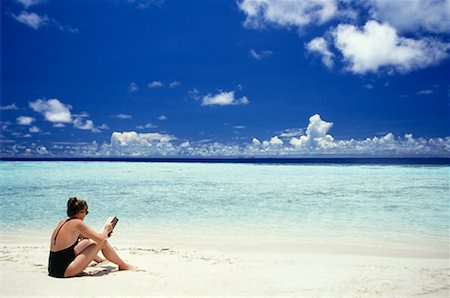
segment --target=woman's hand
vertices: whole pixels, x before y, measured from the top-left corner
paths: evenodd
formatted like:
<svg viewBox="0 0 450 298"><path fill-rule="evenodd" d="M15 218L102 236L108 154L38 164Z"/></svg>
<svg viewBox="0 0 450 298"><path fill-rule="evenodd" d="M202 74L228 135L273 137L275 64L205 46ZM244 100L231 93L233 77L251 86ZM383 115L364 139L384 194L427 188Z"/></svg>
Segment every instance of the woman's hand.
<svg viewBox="0 0 450 298"><path fill-rule="evenodd" d="M108 223L109 224L105 224L103 231L101 234L102 234L104 240L106 240L108 237L109 233L111 233L112 229L113 229L112 224Z"/></svg>
<svg viewBox="0 0 450 298"><path fill-rule="evenodd" d="M113 229L113 227L111 223L109 223L104 226L104 230L108 232L109 234Z"/></svg>

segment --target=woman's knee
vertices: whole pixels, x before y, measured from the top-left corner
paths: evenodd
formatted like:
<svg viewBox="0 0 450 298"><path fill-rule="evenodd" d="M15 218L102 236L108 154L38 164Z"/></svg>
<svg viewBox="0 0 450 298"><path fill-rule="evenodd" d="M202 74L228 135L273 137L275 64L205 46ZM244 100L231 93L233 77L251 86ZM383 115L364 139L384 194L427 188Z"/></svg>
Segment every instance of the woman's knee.
<svg viewBox="0 0 450 298"><path fill-rule="evenodd" d="M89 246L92 243L88 240L90 239L84 239L78 243L75 247L74 250L76 255L77 255Z"/></svg>

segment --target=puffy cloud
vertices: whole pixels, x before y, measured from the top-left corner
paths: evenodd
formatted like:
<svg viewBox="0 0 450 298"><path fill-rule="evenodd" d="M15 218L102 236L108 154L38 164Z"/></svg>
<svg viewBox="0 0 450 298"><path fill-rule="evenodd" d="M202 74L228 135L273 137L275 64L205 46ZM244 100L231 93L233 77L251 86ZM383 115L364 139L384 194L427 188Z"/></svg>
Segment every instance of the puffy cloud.
<svg viewBox="0 0 450 298"><path fill-rule="evenodd" d="M146 146L151 147L153 143L157 142L162 143L166 143L171 141L175 139L175 137L170 135L157 133L139 133L132 131L128 132L113 132L111 138L111 144L114 146L131 146L138 145L142 146L142 145Z"/></svg>
<svg viewBox="0 0 450 298"><path fill-rule="evenodd" d="M284 142L277 136L261 141L255 137L249 144L225 144L209 140L193 141L184 140L176 144L177 138L173 135L157 133L113 132L111 136L110 143L99 146L95 142L89 143L54 143L52 148L55 152L47 152L53 156L102 156L106 157L111 156L151 157L155 156L190 157L272 157L276 156L293 157L348 156L368 156L401 157L409 156L424 157L448 157L450 150L450 137L425 139L420 137L416 139L411 133L400 137L388 132L381 136L357 140L353 139L336 140L330 133L334 123L322 120L319 114L315 114L309 118L309 123L303 135L298 128L299 137L292 137L290 142ZM11 155L32 154L37 151L35 143L28 151L13 144L4 143L0 148L2 154ZM29 137L29 134L25 135L17 134L16 137ZM296 129L288 129L284 131L293 131Z"/></svg>
<svg viewBox="0 0 450 298"><path fill-rule="evenodd" d="M62 104L58 99L53 99L45 100L39 99L33 102L29 102L29 106L35 111L43 114L46 120L51 122L62 123L68 123L72 122L72 119L70 109L73 108L69 105Z"/></svg>
<svg viewBox="0 0 450 298"><path fill-rule="evenodd" d="M0 110L18 110L18 108L15 103L12 103L12 104L4 106L0 106Z"/></svg>
<svg viewBox="0 0 450 298"><path fill-rule="evenodd" d="M330 20L338 14L338 8L336 0L319 0L297 1L262 0L245 0L237 4L238 6L246 15L244 26L252 28L259 28L271 25L291 27L302 27L314 23L322 24Z"/></svg>
<svg viewBox="0 0 450 298"><path fill-rule="evenodd" d="M164 87L164 84L160 81L152 81L154 82L150 82L148 85L149 88L159 88Z"/></svg>
<svg viewBox="0 0 450 298"><path fill-rule="evenodd" d="M244 96L240 98L235 98L235 94L234 90L229 92L221 92L215 95L208 94L208 95L203 97L201 105L203 106L216 105L224 106L227 105L235 105L248 104L249 102L246 96Z"/></svg>
<svg viewBox="0 0 450 298"><path fill-rule="evenodd" d="M42 146L41 146L37 148L36 147L36 152L40 155L45 155L49 153L46 147Z"/></svg>
<svg viewBox="0 0 450 298"><path fill-rule="evenodd" d="M16 120L19 125L31 125L32 122L35 121L35 118L26 116L18 116Z"/></svg>
<svg viewBox="0 0 450 298"><path fill-rule="evenodd" d="M320 115L316 114L309 118L309 122L308 126L306 130L306 135L303 135L298 138L291 138L290 144L296 147L304 147L302 146L311 147L330 147L333 141L333 137L327 134L333 125L333 122L327 122L321 119Z"/></svg>
<svg viewBox="0 0 450 298"><path fill-rule="evenodd" d="M351 72L359 74L370 72L376 72L383 68L392 69L402 72L407 72L435 64L447 58L450 47L450 43L444 43L432 38L425 38L417 40L398 36L396 30L388 24L381 24L375 21L368 21L361 30L353 25L340 25L331 33L333 34L336 48L339 49L343 56L345 61L349 64L348 68Z"/></svg>
<svg viewBox="0 0 450 298"><path fill-rule="evenodd" d="M92 120L85 120L81 118L75 118L73 122L74 127L81 130L93 130L94 128L94 124Z"/></svg>
<svg viewBox="0 0 450 298"><path fill-rule="evenodd" d="M250 56L257 60L261 60L268 57L272 55L272 51L268 50L263 50L259 51L252 49L250 51Z"/></svg>
<svg viewBox="0 0 450 298"><path fill-rule="evenodd" d="M380 0L372 0L368 2L371 6L370 13L372 17L383 22L387 22L400 31L405 32L416 32L420 30L437 33L446 33L450 32L450 0L410 0L406 1Z"/></svg>
<svg viewBox="0 0 450 298"><path fill-rule="evenodd" d="M48 17L46 15L42 16L36 15L38 14L31 12L23 11L17 16L13 14L13 17L19 22L26 25L31 28L36 30L43 26L47 25L49 21Z"/></svg>
<svg viewBox="0 0 450 298"><path fill-rule="evenodd" d="M269 145L283 145L283 141L282 140L277 137L279 136L276 136L272 137L269 143L271 144Z"/></svg>
<svg viewBox="0 0 450 298"><path fill-rule="evenodd" d="M128 91L130 93L134 93L138 91L139 89L138 85L134 82L132 82L129 84Z"/></svg>
<svg viewBox="0 0 450 298"><path fill-rule="evenodd" d="M164 121L162 120L167 120L167 117L165 115L160 115L158 118L158 120Z"/></svg>
<svg viewBox="0 0 450 298"><path fill-rule="evenodd" d="M326 67L331 68L333 67L333 57L334 55L329 49L327 41L322 37L319 37L312 40L308 43L306 45L306 49L310 52L315 52L321 55L322 55L322 61Z"/></svg>
<svg viewBox="0 0 450 298"><path fill-rule="evenodd" d="M261 143L257 138L253 138L252 140L252 144L255 146L259 146Z"/></svg>

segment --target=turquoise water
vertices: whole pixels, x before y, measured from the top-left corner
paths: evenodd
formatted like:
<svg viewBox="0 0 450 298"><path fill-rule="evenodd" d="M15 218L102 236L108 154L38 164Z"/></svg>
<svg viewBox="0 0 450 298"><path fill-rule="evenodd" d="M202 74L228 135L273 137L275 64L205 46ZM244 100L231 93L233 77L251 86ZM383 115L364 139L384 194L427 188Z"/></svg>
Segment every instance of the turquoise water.
<svg viewBox="0 0 450 298"><path fill-rule="evenodd" d="M3 231L12 232L32 226L35 230L51 232L57 221L65 216L67 197L74 196L88 200L90 214L85 221L99 229L108 216L115 214L120 220L121 231L132 232L138 230L142 232L212 233L228 235L259 235L267 237L284 237L292 239L327 241L365 243L414 244L448 250L449 228L449 166L341 165L291 165L175 163L101 162L0 162L1 227Z"/></svg>

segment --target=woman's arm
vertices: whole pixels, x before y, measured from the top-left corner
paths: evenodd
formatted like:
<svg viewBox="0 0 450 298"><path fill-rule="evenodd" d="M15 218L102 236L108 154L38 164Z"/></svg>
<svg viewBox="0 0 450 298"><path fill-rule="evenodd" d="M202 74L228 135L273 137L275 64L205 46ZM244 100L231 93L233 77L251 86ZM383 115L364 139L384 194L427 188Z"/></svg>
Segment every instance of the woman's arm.
<svg viewBox="0 0 450 298"><path fill-rule="evenodd" d="M102 233L98 233L93 230L87 225L82 221L80 220L81 221L77 221L77 226L76 226L78 230L82 236L93 240L97 242L102 242L107 239L108 235L108 233L112 230L112 226L109 224L105 225L104 229L103 229Z"/></svg>

